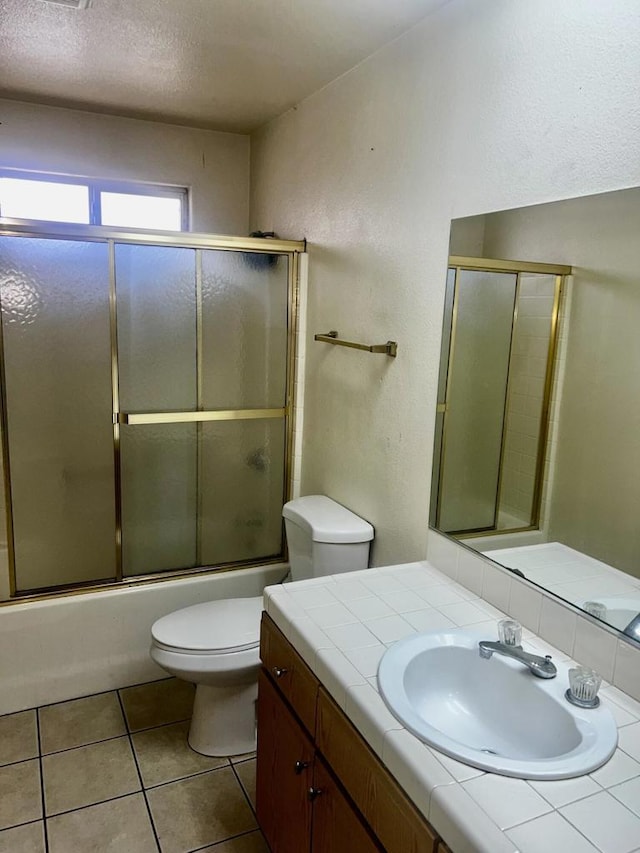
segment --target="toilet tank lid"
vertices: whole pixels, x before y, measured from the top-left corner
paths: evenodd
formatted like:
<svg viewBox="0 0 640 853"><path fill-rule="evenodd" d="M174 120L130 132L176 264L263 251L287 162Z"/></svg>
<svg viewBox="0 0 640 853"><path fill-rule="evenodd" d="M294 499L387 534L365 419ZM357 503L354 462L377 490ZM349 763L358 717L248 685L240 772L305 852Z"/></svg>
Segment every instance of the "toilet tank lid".
<svg viewBox="0 0 640 853"><path fill-rule="evenodd" d="M292 500L284 505L282 513L283 517L300 527L311 536L312 540L317 542L342 544L367 542L374 538L374 530L372 525L345 507L324 495L309 495Z"/></svg>

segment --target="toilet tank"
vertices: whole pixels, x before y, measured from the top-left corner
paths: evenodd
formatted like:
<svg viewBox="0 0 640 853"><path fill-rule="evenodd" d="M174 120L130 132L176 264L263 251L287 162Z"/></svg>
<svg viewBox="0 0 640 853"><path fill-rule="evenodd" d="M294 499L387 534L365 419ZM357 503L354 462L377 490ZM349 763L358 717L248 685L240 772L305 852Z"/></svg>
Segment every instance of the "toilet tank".
<svg viewBox="0 0 640 853"><path fill-rule="evenodd" d="M291 568L291 576L293 581L368 568L370 543L374 536L374 529L369 523L346 508L324 495L311 495L295 499L284 505L282 513L284 518Z"/></svg>

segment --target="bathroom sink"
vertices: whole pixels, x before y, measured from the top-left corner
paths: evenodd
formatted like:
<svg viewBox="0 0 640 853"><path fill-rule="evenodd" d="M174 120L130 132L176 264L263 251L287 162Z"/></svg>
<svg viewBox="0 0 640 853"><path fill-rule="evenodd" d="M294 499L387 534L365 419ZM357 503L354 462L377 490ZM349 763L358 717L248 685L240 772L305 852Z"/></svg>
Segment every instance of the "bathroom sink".
<svg viewBox="0 0 640 853"><path fill-rule="evenodd" d="M617 727L611 714L602 704L593 710L574 707L563 697L568 684L568 666L555 662L559 674L553 679L536 678L520 662L495 654L488 661L479 657L478 642L496 638L464 629L415 634L396 643L384 655L378 668L378 683L381 695L394 716L410 731L431 746L458 760L481 769L518 778L548 780L576 777L591 772L609 759L617 746Z"/></svg>

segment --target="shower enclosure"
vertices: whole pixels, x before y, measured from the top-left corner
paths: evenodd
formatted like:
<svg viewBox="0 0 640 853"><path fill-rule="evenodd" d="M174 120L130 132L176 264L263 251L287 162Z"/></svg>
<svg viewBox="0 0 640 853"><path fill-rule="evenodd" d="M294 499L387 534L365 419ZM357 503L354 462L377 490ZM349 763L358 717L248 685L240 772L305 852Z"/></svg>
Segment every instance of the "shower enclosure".
<svg viewBox="0 0 640 853"><path fill-rule="evenodd" d="M283 558L281 507L288 496L298 253L305 249L300 242L185 234L126 232L94 227L28 226L15 224L0 229L0 281L2 372L2 427L11 596L19 596L68 588L118 584L176 573L277 561Z"/></svg>
<svg viewBox="0 0 640 853"><path fill-rule="evenodd" d="M570 268L547 264L459 257L451 257L447 276L438 397L433 475L431 524L441 531L461 536L536 529L540 517L548 424L562 283Z"/></svg>

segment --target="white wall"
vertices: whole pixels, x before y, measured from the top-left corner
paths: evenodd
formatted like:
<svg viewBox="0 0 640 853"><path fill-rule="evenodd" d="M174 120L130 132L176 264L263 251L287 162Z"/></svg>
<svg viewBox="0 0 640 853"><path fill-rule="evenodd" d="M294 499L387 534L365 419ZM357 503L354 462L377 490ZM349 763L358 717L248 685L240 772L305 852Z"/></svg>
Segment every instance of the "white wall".
<svg viewBox="0 0 640 853"><path fill-rule="evenodd" d="M376 526L375 562L381 565L425 556L432 442L449 224L452 218L640 184L640 120L637 95L640 84L640 8L636 0L536 0L454 0L416 27L252 137L252 220L254 225L310 240L310 275L303 492L324 491L361 514ZM333 328L348 338L375 343L395 338L400 346L397 360L311 343L313 333Z"/></svg>
<svg viewBox="0 0 640 853"><path fill-rule="evenodd" d="M249 193L249 138L243 135L217 132L5 100L0 100L0 166L110 179L140 181L190 187L192 212L191 231L241 235L247 234Z"/></svg>

